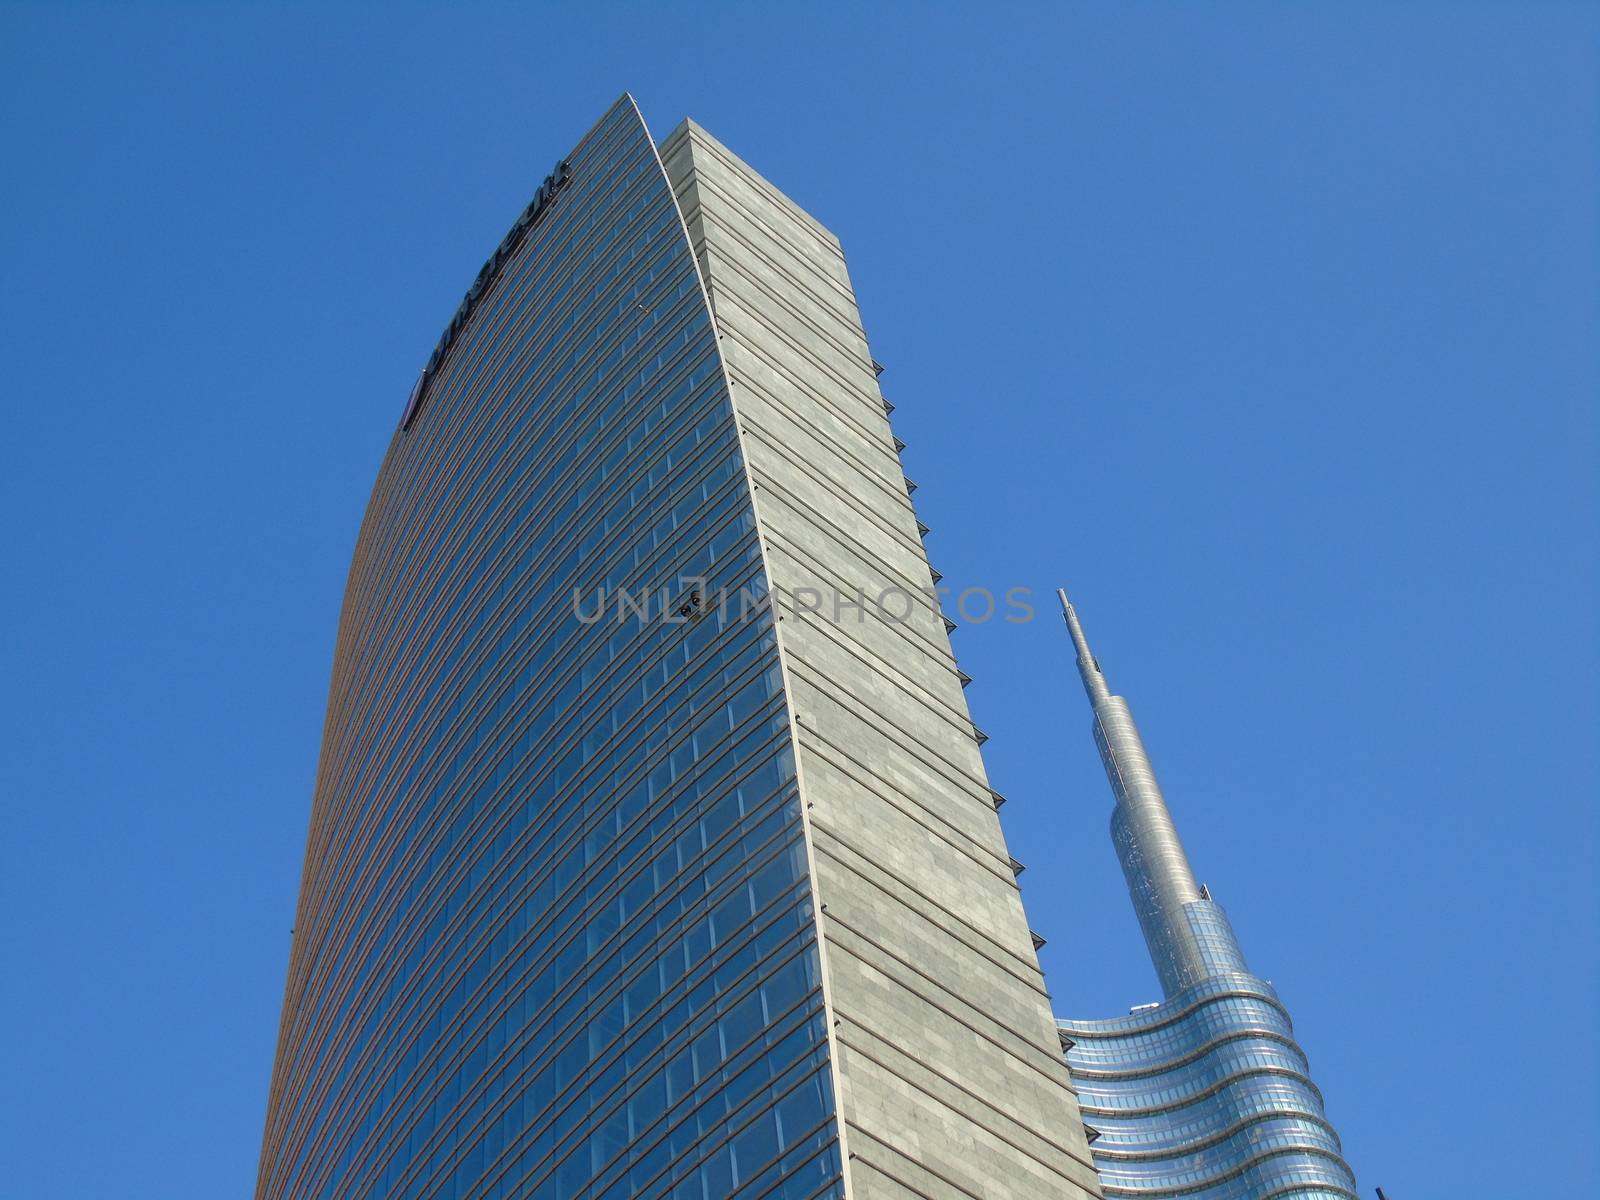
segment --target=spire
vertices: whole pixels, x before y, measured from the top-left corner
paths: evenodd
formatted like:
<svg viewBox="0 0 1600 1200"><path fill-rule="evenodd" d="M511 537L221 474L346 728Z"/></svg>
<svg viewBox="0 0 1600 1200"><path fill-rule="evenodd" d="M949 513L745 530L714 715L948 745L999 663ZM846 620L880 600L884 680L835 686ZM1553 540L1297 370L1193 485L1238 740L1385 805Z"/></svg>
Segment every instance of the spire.
<svg viewBox="0 0 1600 1200"><path fill-rule="evenodd" d="M1099 664L1090 649L1081 624L1064 588L1058 588L1057 593L1061 603L1065 621L1077 651L1077 664L1091 707L1110 697L1109 688Z"/></svg>
<svg viewBox="0 0 1600 1200"><path fill-rule="evenodd" d="M1225 917L1196 882L1125 698L1112 694L1099 663L1091 651L1078 616L1064 589L1057 591L1077 654L1077 666L1094 713L1094 735L1116 802L1112 818L1112 833L1130 892L1156 970L1168 998L1218 971L1244 970L1243 960Z"/></svg>

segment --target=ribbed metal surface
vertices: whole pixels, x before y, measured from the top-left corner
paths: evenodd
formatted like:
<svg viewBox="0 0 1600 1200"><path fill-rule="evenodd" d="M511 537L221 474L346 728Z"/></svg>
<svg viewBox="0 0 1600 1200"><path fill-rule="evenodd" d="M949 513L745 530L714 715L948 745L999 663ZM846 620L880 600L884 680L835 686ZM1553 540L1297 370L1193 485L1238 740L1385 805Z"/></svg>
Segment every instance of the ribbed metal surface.
<svg viewBox="0 0 1600 1200"><path fill-rule="evenodd" d="M1121 697L1107 695L1095 703L1094 738L1117 801L1112 818L1112 829L1124 875L1165 994L1170 996L1205 975L1205 964L1183 914L1185 906L1202 898L1129 708Z"/></svg>

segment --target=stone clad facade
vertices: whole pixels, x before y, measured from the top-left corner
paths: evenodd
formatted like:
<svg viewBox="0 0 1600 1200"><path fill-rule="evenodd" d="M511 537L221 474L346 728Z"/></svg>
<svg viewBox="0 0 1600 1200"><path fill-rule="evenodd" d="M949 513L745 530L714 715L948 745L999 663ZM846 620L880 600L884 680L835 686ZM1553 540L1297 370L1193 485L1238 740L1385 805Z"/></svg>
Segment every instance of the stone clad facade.
<svg viewBox="0 0 1600 1200"><path fill-rule="evenodd" d="M837 241L694 125L656 146L630 96L621 98L553 171L477 276L404 407L357 540L340 626L258 1179L257 1200L543 1200L1055 1197L1097 1194L1094 1174L972 727ZM904 620L822 612L807 595L901 590Z"/></svg>

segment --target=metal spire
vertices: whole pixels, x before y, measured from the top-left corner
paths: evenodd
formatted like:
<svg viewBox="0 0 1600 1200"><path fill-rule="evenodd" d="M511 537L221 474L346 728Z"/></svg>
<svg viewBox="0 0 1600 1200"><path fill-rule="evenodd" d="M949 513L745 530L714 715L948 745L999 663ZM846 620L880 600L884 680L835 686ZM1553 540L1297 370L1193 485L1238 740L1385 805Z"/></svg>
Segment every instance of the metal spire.
<svg viewBox="0 0 1600 1200"><path fill-rule="evenodd" d="M1112 693L1064 588L1057 591L1077 654L1077 666L1094 713L1094 735L1116 802L1112 818L1112 833L1132 900L1163 989L1169 997L1216 973L1246 968L1226 918L1196 882L1139 733L1125 699Z"/></svg>
<svg viewBox="0 0 1600 1200"><path fill-rule="evenodd" d="M1092 706L1110 697L1109 688L1099 664L1090 649L1081 624L1064 588L1058 588L1057 593L1062 606L1064 618L1077 651L1077 665Z"/></svg>

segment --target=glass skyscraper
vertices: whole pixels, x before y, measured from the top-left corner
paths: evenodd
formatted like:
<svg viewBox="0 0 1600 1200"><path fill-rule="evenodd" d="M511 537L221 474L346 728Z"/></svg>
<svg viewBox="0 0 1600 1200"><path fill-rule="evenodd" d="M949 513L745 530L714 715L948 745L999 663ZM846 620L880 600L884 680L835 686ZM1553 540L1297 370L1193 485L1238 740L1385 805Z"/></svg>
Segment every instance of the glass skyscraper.
<svg viewBox="0 0 1600 1200"><path fill-rule="evenodd" d="M1201 1200L1262 1200L1284 1197L1354 1200L1356 1185L1283 1005L1270 983L1251 975L1226 914L1194 877L1126 701L1112 693L1064 591L1060 598L1094 716L1093 732L1115 799L1110 831L1165 999L1109 1020L1062 1020L1057 1023L1084 1117L1096 1136L1091 1147L1107 1196Z"/></svg>
<svg viewBox="0 0 1600 1200"><path fill-rule="evenodd" d="M341 618L259 1174L260 1200L406 1197L451 1200L1062 1197L1100 1193L957 670L838 241L697 126L685 123L658 147L626 96L552 170L474 281L407 400L359 534Z"/></svg>

